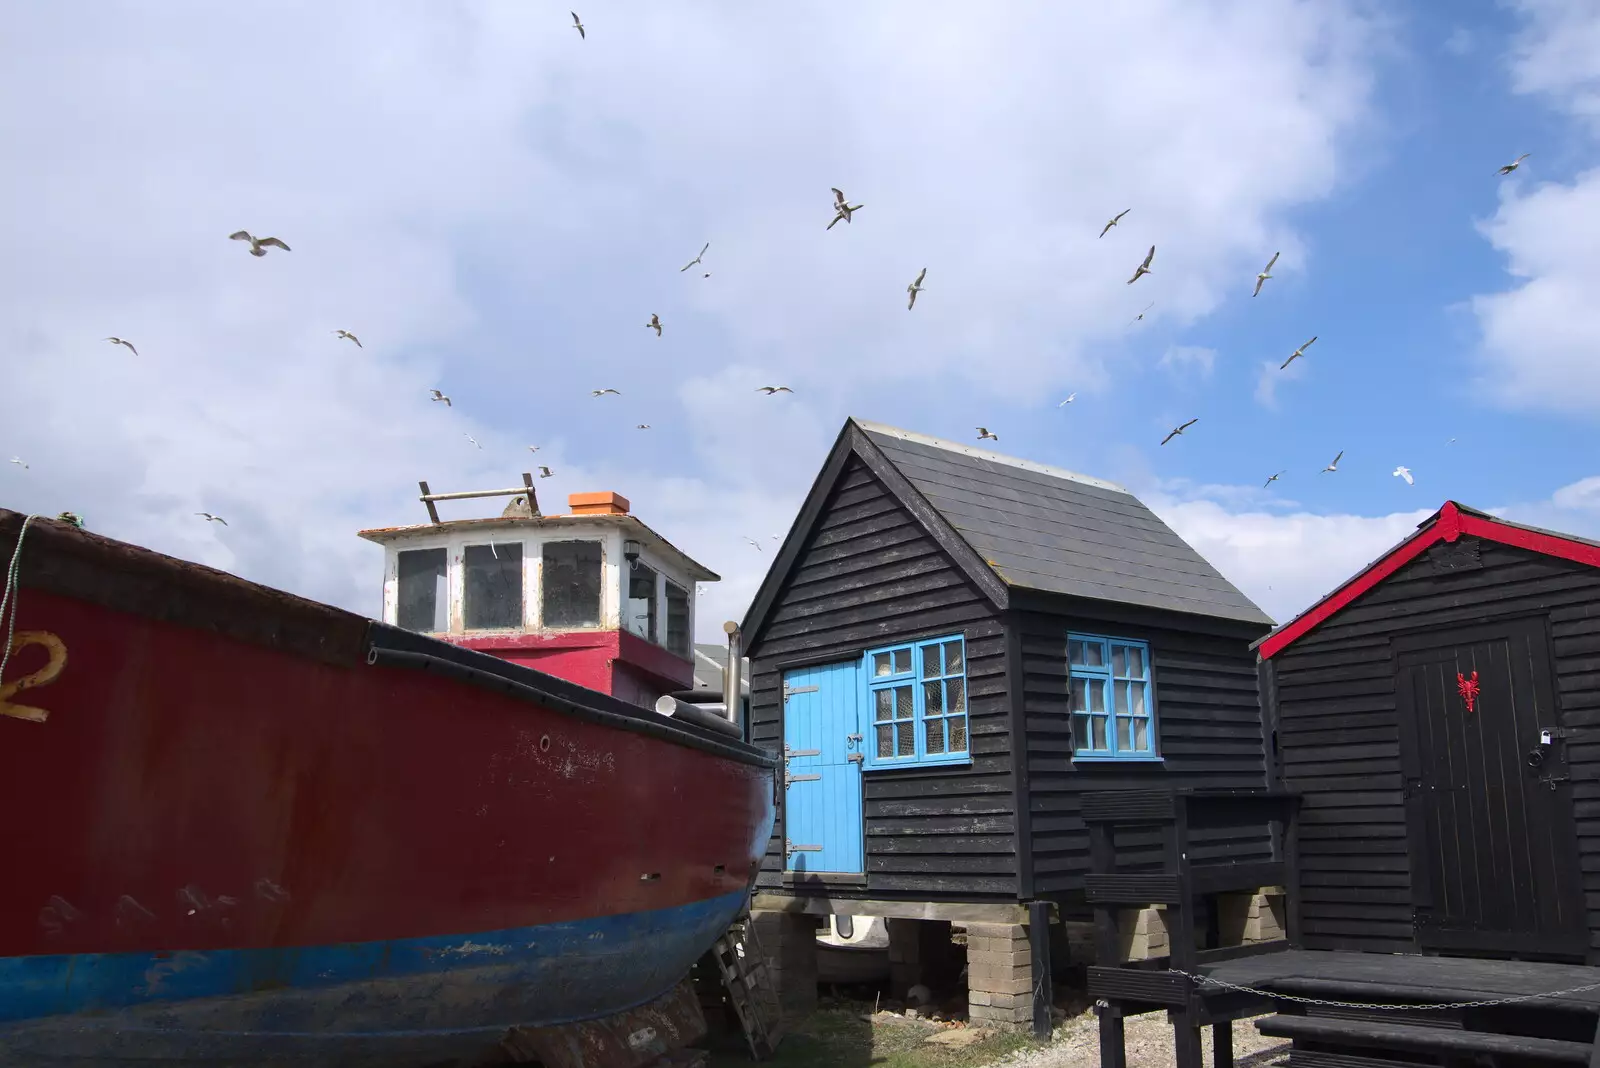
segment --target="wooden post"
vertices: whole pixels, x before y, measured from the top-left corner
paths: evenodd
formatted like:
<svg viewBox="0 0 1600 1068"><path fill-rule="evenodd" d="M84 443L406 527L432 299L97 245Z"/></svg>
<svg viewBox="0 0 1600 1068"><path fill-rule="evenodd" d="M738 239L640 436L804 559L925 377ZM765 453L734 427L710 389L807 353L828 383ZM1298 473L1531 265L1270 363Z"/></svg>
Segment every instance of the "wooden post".
<svg viewBox="0 0 1600 1068"><path fill-rule="evenodd" d="M1028 904L1033 992L1033 1033L1036 1038L1048 1039L1052 1032L1053 988L1051 970L1050 926L1052 917L1051 903L1044 901L1033 901Z"/></svg>
<svg viewBox="0 0 1600 1068"><path fill-rule="evenodd" d="M1300 806L1298 798L1286 799L1287 810L1284 821L1283 852L1285 887L1285 938L1291 948L1301 948L1301 921L1300 917L1301 885L1298 830L1299 832Z"/></svg>
<svg viewBox="0 0 1600 1068"><path fill-rule="evenodd" d="M1213 1068L1234 1068L1232 1020L1216 1021L1212 1026L1213 1050Z"/></svg>
<svg viewBox="0 0 1600 1068"><path fill-rule="evenodd" d="M1173 817L1166 829L1166 868L1177 876L1177 902L1167 909L1172 924L1169 933L1169 967L1192 974L1196 965L1195 928L1195 903L1191 887L1190 871L1187 798L1179 793L1173 797ZM1169 1014L1174 1030L1175 1068L1202 1068L1203 1061L1198 1016L1198 995L1191 987L1182 1008L1170 1010Z"/></svg>
<svg viewBox="0 0 1600 1068"><path fill-rule="evenodd" d="M1095 1008L1099 1019L1100 1068L1126 1068L1126 1056L1124 1019L1119 1008L1108 1002L1103 1002Z"/></svg>
<svg viewBox="0 0 1600 1068"><path fill-rule="evenodd" d="M1096 964L1109 967L1121 963L1117 911L1113 905L1098 901L1094 907L1096 931ZM1117 867L1111 828L1105 821L1089 821L1090 853L1090 871L1097 874L1113 874Z"/></svg>
<svg viewBox="0 0 1600 1068"><path fill-rule="evenodd" d="M419 485L423 499L432 523L436 524L440 523L439 517L436 506L433 500L429 499L431 493L427 481L419 481Z"/></svg>

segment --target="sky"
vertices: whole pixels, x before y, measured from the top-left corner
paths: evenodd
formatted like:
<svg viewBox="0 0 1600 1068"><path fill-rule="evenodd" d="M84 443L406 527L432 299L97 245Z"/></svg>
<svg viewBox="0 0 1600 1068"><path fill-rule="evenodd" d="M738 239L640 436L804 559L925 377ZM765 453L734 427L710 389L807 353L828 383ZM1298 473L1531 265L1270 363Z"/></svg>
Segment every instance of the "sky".
<svg viewBox="0 0 1600 1068"><path fill-rule="evenodd" d="M569 492L617 490L653 528L724 577L700 598L699 637L741 616L848 415L974 444L981 424L999 451L1118 482L1134 492L1268 613L1285 621L1399 540L1447 499L1570 533L1600 538L1600 5L1581 0L1395 5L1369 0L1126 0L1113 6L1015 0L997 20L950 0L745 5L707 0L612 0L580 9L585 36L548 0L0 0L0 455L0 506L50 515L75 510L92 530L372 615L381 605L381 551L356 530L425 520L417 480L443 491L516 485L538 463L543 510L562 511ZM226 236L241 228L291 245L257 259ZM863 210L828 231L834 185ZM499 502L443 505L446 519L496 513ZM905 286L926 266L926 288L908 311ZM1271 279L1252 297L1256 272L1281 251ZM1285 371L1278 365L1310 336L1318 341ZM1126 282L1153 243L1152 274ZM708 241L702 269L679 270Z"/></svg>

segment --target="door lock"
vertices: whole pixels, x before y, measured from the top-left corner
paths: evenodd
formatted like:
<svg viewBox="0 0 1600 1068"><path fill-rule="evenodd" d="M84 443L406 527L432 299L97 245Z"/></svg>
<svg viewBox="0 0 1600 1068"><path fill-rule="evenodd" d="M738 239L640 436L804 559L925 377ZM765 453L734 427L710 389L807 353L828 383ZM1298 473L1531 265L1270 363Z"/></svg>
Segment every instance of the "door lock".
<svg viewBox="0 0 1600 1068"><path fill-rule="evenodd" d="M852 748L858 744L863 740L864 736L858 733L853 733L846 735L847 746Z"/></svg>

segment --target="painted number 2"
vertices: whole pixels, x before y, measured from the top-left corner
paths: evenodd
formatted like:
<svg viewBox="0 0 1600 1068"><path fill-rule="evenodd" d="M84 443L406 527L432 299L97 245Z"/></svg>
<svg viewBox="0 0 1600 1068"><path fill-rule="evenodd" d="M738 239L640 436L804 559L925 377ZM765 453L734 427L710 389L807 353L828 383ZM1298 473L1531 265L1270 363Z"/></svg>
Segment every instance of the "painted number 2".
<svg viewBox="0 0 1600 1068"><path fill-rule="evenodd" d="M10 649L12 657L25 646L38 645L46 649L48 660L44 666L31 673L0 685L0 715L41 723L48 719L49 710L13 703L11 699L20 692L49 685L61 675L67 660L66 646L57 635L44 631L21 631L14 635Z"/></svg>

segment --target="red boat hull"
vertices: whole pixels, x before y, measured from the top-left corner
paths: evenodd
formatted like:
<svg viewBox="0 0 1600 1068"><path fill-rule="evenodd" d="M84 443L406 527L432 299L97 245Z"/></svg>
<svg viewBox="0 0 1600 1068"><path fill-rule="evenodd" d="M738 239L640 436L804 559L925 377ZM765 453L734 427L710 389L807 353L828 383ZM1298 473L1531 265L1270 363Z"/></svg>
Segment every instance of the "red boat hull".
<svg viewBox="0 0 1600 1068"><path fill-rule="evenodd" d="M554 678L37 519L22 548L17 632L55 638L20 647L5 672L12 682L63 660L53 680L14 694L0 719L0 854L9 860L0 888L0 988L14 984L3 1025L187 999L317 987L302 966L261 982L262 962L354 944L388 945L436 963L457 952L463 969L502 966L503 981L568 982L541 964L531 971L522 948L474 943L473 935L550 929L568 940L592 924L597 954L617 955L604 930L629 930L625 954L636 972L649 972L656 946L677 973L618 990L558 1000L570 1019L605 1015L665 992L707 944L702 930L685 942L672 917L710 927L745 894L766 844L773 813L773 764L755 750ZM247 978L208 980L216 989L155 982L87 991L81 975L61 991L42 991L76 958L110 960L227 953ZM20 517L0 512L0 559L9 559ZM517 1017L485 1025L562 1022ZM324 968L337 983L343 965Z"/></svg>

